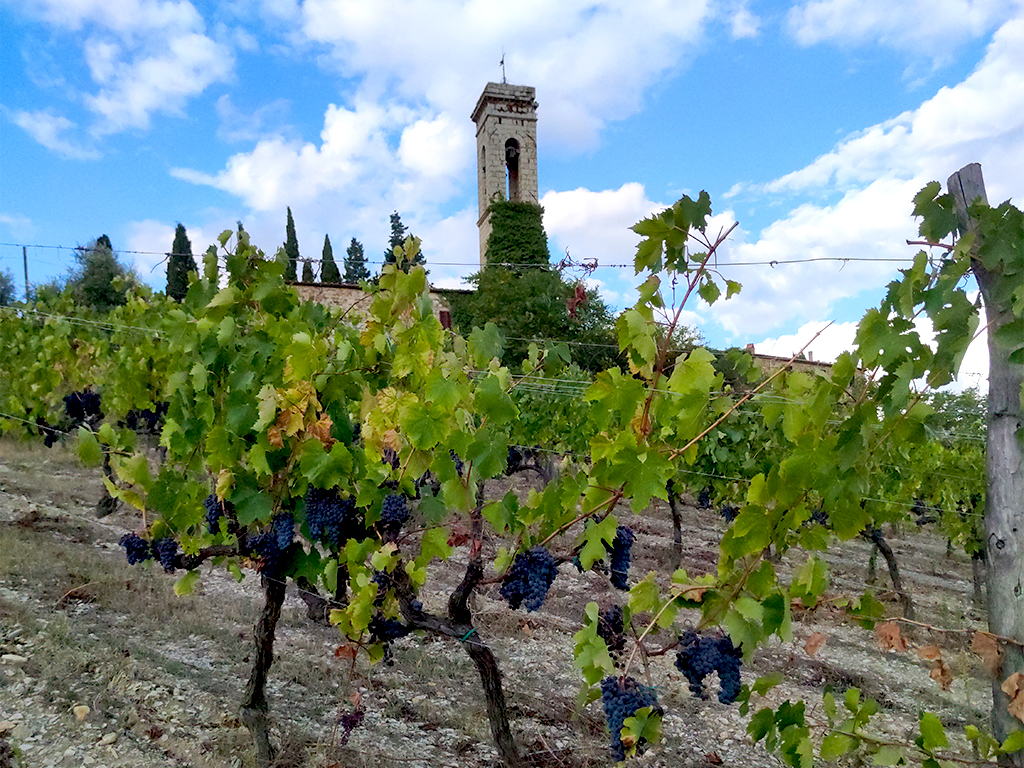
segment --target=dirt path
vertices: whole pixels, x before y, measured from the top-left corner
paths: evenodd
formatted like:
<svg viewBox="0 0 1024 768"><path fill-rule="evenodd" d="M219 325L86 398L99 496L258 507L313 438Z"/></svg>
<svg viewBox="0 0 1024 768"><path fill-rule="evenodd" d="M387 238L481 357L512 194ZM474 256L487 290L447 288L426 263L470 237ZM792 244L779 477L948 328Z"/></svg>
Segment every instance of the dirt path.
<svg viewBox="0 0 1024 768"><path fill-rule="evenodd" d="M241 584L219 571L205 569L199 594L182 598L172 595L173 578L157 570L128 567L116 540L140 521L125 509L98 521L92 510L101 488L96 471L82 469L64 449L47 450L0 442L0 742L20 749L25 765L154 768L158 766L251 766L251 741L235 715L247 674L252 625L259 607L258 581L250 571ZM285 746L279 765L416 768L497 766L473 666L458 646L413 635L395 644L395 666L350 664L334 656L341 635L307 620L304 607L290 587L269 688L276 740ZM794 610L794 642L768 644L743 671L744 682L780 669L786 678L762 703L804 699L810 712L821 713L821 689L857 686L883 704L883 732L904 740L922 708L935 711L951 731L986 720L990 699L979 661L967 651L967 634L910 629L911 653L881 652L872 633L846 621L838 609ZM598 574L578 574L566 564L541 612L510 612L492 587L474 600L479 633L492 645L502 668L516 739L537 765L577 768L610 765L603 717L597 704L575 712L580 679L572 663L572 645L586 602L622 600ZM691 698L671 654L651 660L649 671L665 710L664 740L634 764L642 766L767 768L781 763L750 743L737 708ZM982 618L970 605L970 564L965 556L947 557L944 539L915 532L890 538L922 623L945 628L982 628ZM637 532L632 579L652 570L665 571L672 534L667 509L657 506L631 524ZM684 565L693 576L714 567L718 540L726 525L711 512L686 508ZM870 545L857 541L829 551L832 583L829 599L863 592ZM333 725L356 691L363 697L367 721L343 747ZM933 643L956 678L945 692L928 676L932 665L912 651ZM464 565L458 554L434 574L442 583L455 584ZM822 649L810 657L803 644L815 632L828 637ZM442 611L447 594L429 594L424 601L428 610ZM882 568L878 588L889 586Z"/></svg>

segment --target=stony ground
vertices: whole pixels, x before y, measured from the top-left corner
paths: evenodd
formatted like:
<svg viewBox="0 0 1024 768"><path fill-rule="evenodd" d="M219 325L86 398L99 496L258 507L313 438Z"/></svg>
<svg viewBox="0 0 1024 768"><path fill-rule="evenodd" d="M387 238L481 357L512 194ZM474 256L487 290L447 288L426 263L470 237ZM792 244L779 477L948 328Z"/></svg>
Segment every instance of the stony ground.
<svg viewBox="0 0 1024 768"><path fill-rule="evenodd" d="M173 578L155 570L128 567L116 540L142 520L125 508L99 521L92 510L101 488L97 471L80 468L69 453L0 441L0 768L8 765L116 768L251 766L254 751L236 712L248 672L251 632L262 596L251 571L240 584L216 569L205 572L199 592L185 598L172 595ZM498 766L473 665L455 643L413 635L395 644L395 665L373 667L334 656L341 639L334 629L313 624L291 586L277 641L269 691L281 766L476 768ZM923 627L903 625L910 651L881 651L874 634L846 621L834 601L864 592L869 545L859 540L829 552L833 582L822 608L794 612L794 640L761 648L743 672L745 681L779 669L786 681L754 706L801 698L820 716L822 689L856 686L882 703L881 732L895 740L905 740L921 709L935 711L953 732L967 723L984 723L991 696L978 659L968 652L966 629L982 627L982 616L970 604L970 565L964 556L947 555L945 541L930 533L889 534ZM518 744L537 766L610 766L603 718L596 704L576 710L580 680L572 664L572 639L587 601L609 604L615 597L604 577L563 566L547 603L538 613L509 612L492 584L475 599L476 625L499 659ZM649 659L648 673L666 710L663 741L634 763L641 766L761 768L781 764L747 739L738 707L693 699L669 654ZM685 508L684 565L692 576L713 569L717 543L725 524L713 512ZM632 523L638 534L633 574L666 569L671 535L668 511L657 505ZM350 711L353 695L361 696L367 717L345 745L335 724L339 714ZM934 664L913 651L935 644L955 678L945 692L928 674ZM452 587L464 566L457 555L434 574L438 583ZM883 572L878 581L879 596L898 614ZM425 596L427 610L443 610L446 591ZM816 632L828 638L813 656L804 644Z"/></svg>

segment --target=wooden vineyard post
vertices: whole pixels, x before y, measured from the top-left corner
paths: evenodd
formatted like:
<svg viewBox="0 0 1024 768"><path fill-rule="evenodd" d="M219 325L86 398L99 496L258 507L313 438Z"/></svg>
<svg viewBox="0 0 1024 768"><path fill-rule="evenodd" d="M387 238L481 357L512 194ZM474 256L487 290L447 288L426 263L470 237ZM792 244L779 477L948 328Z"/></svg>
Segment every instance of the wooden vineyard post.
<svg viewBox="0 0 1024 768"><path fill-rule="evenodd" d="M1022 728L1022 721L1010 711L1021 713L1024 700L1012 700L1002 688L1004 681L1016 674L1024 674L1024 509L1024 447L1017 433L1024 428L1024 409L1021 402L1024 379L1024 365L1011 363L1009 356L1013 348L998 338L998 330L1015 320L1007 281L1024 279L1024 272L1008 269L1006 274L986 267L977 257L981 244L976 222L969 217L968 207L977 199L987 202L981 166L974 162L949 177L946 187L955 199L961 236L974 230L979 239L973 246L972 268L983 298L988 335L989 371L986 453L986 502L984 526L986 536L988 613L990 632L1017 642L1002 643L999 674L993 684L993 708L992 725L995 736L1002 741L1014 731ZM1024 768L1024 751L1000 758L1000 765Z"/></svg>

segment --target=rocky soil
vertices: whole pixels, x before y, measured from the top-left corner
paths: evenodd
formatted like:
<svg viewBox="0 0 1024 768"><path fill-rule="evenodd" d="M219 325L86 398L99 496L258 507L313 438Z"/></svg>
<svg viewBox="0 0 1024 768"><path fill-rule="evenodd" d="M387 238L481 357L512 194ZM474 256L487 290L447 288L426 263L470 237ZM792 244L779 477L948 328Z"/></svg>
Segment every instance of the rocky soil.
<svg viewBox="0 0 1024 768"><path fill-rule="evenodd" d="M101 489L97 471L80 468L70 454L0 441L0 766L121 768L252 766L252 744L236 713L248 673L252 626L261 604L258 580L251 571L241 583L210 566L196 594L178 598L170 592L174 579L158 570L128 567L117 540L142 522L130 509L97 520L93 509ZM333 628L313 624L290 586L269 684L280 766L322 766L420 768L497 766L475 668L456 643L414 635L395 643L393 667L336 657L340 636ZM943 538L915 530L888 532L922 626L901 625L910 651L882 651L874 634L845 619L836 601L864 591L870 544L858 540L829 551L832 585L821 608L794 611L794 641L762 647L743 671L744 682L779 669L786 681L752 706L802 699L811 713L821 713L821 692L855 686L881 703L880 733L904 741L924 708L937 713L951 732L985 721L991 694L979 659L970 654L968 629L983 627L983 616L971 605L970 564L964 555L948 555ZM499 658L517 742L535 765L574 768L610 765L606 731L598 703L577 711L580 679L572 664L572 643L587 601L609 604L616 596L604 577L564 565L543 610L529 614L509 611L491 584L474 601L477 628ZM663 740L635 762L635 766L760 768L782 764L748 739L738 707L692 698L668 654L649 659L648 672L666 711ZM638 534L632 577L666 568L672 532L667 509L657 505L631 523ZM712 511L685 508L684 565L692 576L713 568L724 522ZM345 745L335 721L351 709L354 696L360 696L367 716ZM935 644L954 678L947 692L929 675L935 664L914 650ZM458 554L436 570L437 582L451 588L465 567ZM876 589L895 616L899 613L882 566ZM443 610L447 591L424 595L427 610ZM811 655L805 641L821 632L825 644Z"/></svg>

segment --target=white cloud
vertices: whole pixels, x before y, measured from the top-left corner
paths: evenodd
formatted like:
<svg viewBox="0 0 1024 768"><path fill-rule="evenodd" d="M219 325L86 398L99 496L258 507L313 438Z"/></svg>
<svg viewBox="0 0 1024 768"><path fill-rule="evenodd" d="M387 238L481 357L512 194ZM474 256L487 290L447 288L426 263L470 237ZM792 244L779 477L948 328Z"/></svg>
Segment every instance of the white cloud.
<svg viewBox="0 0 1024 768"><path fill-rule="evenodd" d="M86 97L85 104L105 119L99 127L99 133L115 132L131 127L148 128L151 115L156 112L178 113L189 97L201 92L213 83L226 80L233 69L233 57L226 47L201 34L184 32L168 41L167 50L151 55L113 64L112 71L93 72L94 79L104 86L96 95Z"/></svg>
<svg viewBox="0 0 1024 768"><path fill-rule="evenodd" d="M1008 22L995 33L982 61L963 82L940 90L919 107L840 142L833 150L807 166L764 185L761 191L770 195L841 194L832 205L801 203L750 240L737 236L724 251L725 261L780 262L788 259L864 257L906 259L914 255L903 241L916 238L917 223L911 216L913 196L931 179L943 180L968 162L980 162L984 168L990 201L997 202L1021 193L1020 180L1024 174L1024 19ZM872 302L901 265L853 261L730 268L725 275L744 284L741 295L716 307L711 316L736 343L744 343L783 326L833 317L840 300L862 295ZM741 195L750 190L736 188Z"/></svg>
<svg viewBox="0 0 1024 768"><path fill-rule="evenodd" d="M552 240L552 259L556 262L567 254L576 262L596 261L599 265L631 264L639 237L629 229L640 220L665 207L665 205L648 199L643 184L630 182L614 190L593 191L583 188L562 192L550 191L542 195L541 204L545 208L544 220L545 229Z"/></svg>
<svg viewBox="0 0 1024 768"><path fill-rule="evenodd" d="M1007 23L996 32L982 61L964 81L952 87L944 87L918 108L871 127L841 142L835 149L804 168L779 178L765 186L767 192L796 192L834 184L844 189L883 177L915 178L919 180L942 179L969 162L981 162L985 167L999 168L1001 179L1016 180L1024 175L1024 18ZM995 198L1016 191L1009 183L995 181Z"/></svg>
<svg viewBox="0 0 1024 768"><path fill-rule="evenodd" d="M336 211L357 208L395 209L402 211L429 209L447 198L472 151L468 147L469 137L449 136L439 129L445 119L436 115L417 115L405 107L388 107L361 101L351 109L331 104L327 109L319 144L286 139L279 136L262 139L251 152L236 154L229 159L225 169L214 175L188 169L174 169L171 174L186 181L213 186L238 196L248 206L257 211L283 211L286 206L316 205L334 207ZM394 132L402 131L404 135L395 147Z"/></svg>
<svg viewBox="0 0 1024 768"><path fill-rule="evenodd" d="M788 25L791 33L800 44L809 45L832 40L842 44L860 44L878 41L893 48L924 53L940 59L948 53L950 47L985 34L1003 22L1019 14L1022 6L1019 0L903 0L894 3L889 0L809 0L791 8L788 15Z"/></svg>
<svg viewBox="0 0 1024 768"><path fill-rule="evenodd" d="M808 345L804 354L809 355L816 361L833 363L842 352L853 351L858 322L834 323L830 324L818 321L804 323L795 333L772 338L766 338L754 344L756 353L788 358L794 355Z"/></svg>
<svg viewBox="0 0 1024 768"><path fill-rule="evenodd" d="M535 85L543 116L539 129L545 140L575 152L595 145L597 134L607 121L624 118L640 110L645 89L695 53L711 11L709 0L684 3L637 3L621 0L551 2L531 0L513 5L495 0L452 2L429 0L413 4L393 0L371 3L342 0L308 0L302 7L305 39L330 46L335 63L346 77L365 77L362 87L373 99L385 92L453 116L453 122L466 120L483 78L500 79L500 55L504 49L508 81Z"/></svg>
<svg viewBox="0 0 1024 768"><path fill-rule="evenodd" d="M745 4L741 4L733 13L730 20L731 32L733 39L739 39L754 38L759 35L761 22L760 18L753 14Z"/></svg>
<svg viewBox="0 0 1024 768"><path fill-rule="evenodd" d="M78 127L74 122L49 110L35 112L21 111L10 113L11 120L42 146L70 159L86 160L100 158L100 153L95 149L66 138L68 132L77 131Z"/></svg>
<svg viewBox="0 0 1024 768"><path fill-rule="evenodd" d="M217 100L215 106L219 121L217 132L218 138L227 143L246 142L255 142L268 133L280 132L270 128L271 124L277 127L282 125L291 103L285 99L277 99L262 106L250 113L243 111L234 105L229 94L223 94Z"/></svg>
<svg viewBox="0 0 1024 768"><path fill-rule="evenodd" d="M204 20L191 3L180 0L30 0L21 7L22 12L34 15L53 26L73 33L72 40L81 44L83 56L98 91L83 96L84 103L99 119L93 130L98 136L130 128L147 128L153 114L160 112L178 114L190 98L200 93L214 83L227 81L233 72L234 60L231 48L206 36Z"/></svg>

